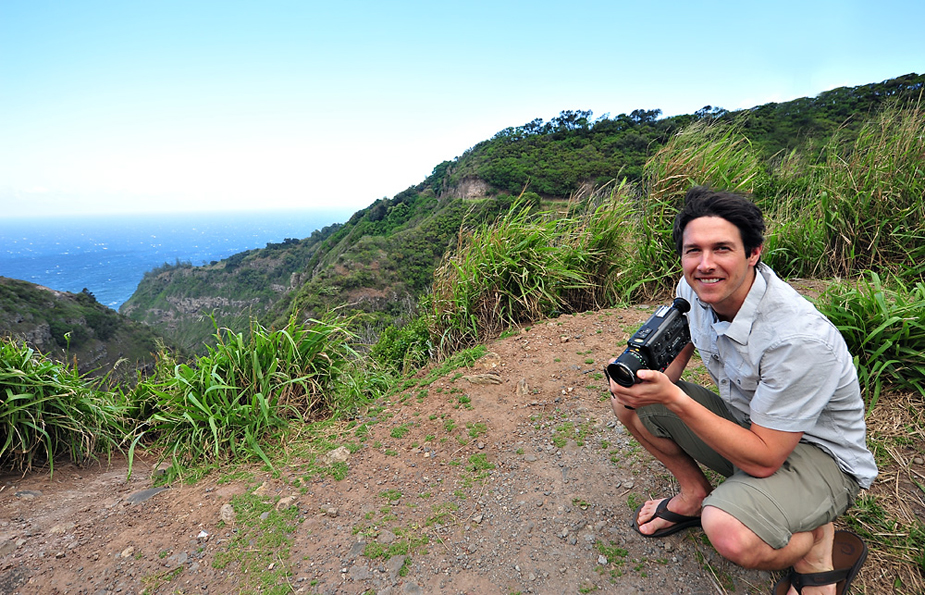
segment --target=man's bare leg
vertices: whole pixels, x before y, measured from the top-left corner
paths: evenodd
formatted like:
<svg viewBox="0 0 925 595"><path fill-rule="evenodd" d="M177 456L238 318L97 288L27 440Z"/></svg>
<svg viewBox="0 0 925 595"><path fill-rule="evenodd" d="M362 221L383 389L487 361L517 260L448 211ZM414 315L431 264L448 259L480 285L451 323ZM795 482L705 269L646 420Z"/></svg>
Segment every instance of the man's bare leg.
<svg viewBox="0 0 925 595"><path fill-rule="evenodd" d="M702 512L702 526L711 543L722 556L743 567L764 570L782 570L792 566L797 573L812 573L833 570L834 525L829 523L810 531L793 534L787 545L779 549L772 548L739 521L722 510L707 505ZM804 595L832 595L836 592L835 585L827 585L822 587L808 587L803 590ZM796 590L791 587L789 594L796 595Z"/></svg>
<svg viewBox="0 0 925 595"><path fill-rule="evenodd" d="M653 436L645 427L634 410L628 409L611 397L611 406L616 416L642 446L665 466L678 482L680 487L680 492L671 499L669 510L676 513L689 516L696 516L700 514L703 500L712 490L712 486L696 462L675 443L671 440ZM661 518L655 518L649 522L645 522L653 516L661 500L650 500L645 503L636 519L640 532L648 535L674 524Z"/></svg>

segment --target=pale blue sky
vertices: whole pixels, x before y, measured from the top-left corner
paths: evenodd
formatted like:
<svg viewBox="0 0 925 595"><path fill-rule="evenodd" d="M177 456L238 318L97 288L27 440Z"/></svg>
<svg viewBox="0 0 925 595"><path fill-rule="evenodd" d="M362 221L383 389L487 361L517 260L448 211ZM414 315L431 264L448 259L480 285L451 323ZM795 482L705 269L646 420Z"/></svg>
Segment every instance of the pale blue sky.
<svg viewBox="0 0 925 595"><path fill-rule="evenodd" d="M734 110L925 71L925 3L920 0L732 2L478 1L443 3L431 1L189 1L127 2L0 0L0 216L108 212L314 208L356 210L422 181L438 165L506 127L554 117L562 110L592 110L596 116L659 108L667 115L690 113L708 104Z"/></svg>

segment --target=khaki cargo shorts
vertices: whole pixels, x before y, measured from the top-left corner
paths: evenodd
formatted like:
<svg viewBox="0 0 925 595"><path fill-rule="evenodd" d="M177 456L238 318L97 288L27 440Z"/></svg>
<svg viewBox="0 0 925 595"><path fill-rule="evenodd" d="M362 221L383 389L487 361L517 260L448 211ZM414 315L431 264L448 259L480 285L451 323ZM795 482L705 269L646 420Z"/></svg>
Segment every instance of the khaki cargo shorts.
<svg viewBox="0 0 925 595"><path fill-rule="evenodd" d="M832 521L846 511L855 502L860 486L852 476L841 471L833 457L815 445L800 442L779 470L767 478L753 477L738 469L708 446L673 413L660 404L638 408L637 412L641 421L654 436L671 439L700 464L712 469L727 478L704 500L703 505L717 507L737 519L772 547L778 550L788 544L793 533L809 531ZM698 402L720 416L736 422L724 403L716 393L693 383L678 381L678 386Z"/></svg>

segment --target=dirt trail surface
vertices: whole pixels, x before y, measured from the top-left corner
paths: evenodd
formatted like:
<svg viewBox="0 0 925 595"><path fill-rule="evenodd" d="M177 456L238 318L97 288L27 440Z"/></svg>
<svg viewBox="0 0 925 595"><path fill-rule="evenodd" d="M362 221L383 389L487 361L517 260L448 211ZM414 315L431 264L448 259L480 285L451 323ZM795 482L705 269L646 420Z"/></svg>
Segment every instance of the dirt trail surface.
<svg viewBox="0 0 925 595"><path fill-rule="evenodd" d="M652 497L673 495L676 489L666 472L617 425L605 395L602 365L625 348L625 340L652 312L651 306L558 317L489 344L489 353L472 365L395 395L356 421L369 427L365 441L348 432L356 446L346 453L346 477L306 476L296 456L274 474L258 471L230 480L209 476L190 486L179 483L155 494L150 463L140 462L130 481L123 462L86 467L58 466L51 478L46 472L0 478L0 593L32 594L209 593L288 592L311 594L480 594L643 593L768 593L773 578L769 573L741 570L718 557L696 528L661 539L643 538L630 525L633 507ZM283 510L294 523L286 550L255 537L239 540L246 529L232 500L253 492L272 507L262 514L268 524ZM239 561L268 548L284 552L256 572Z"/></svg>

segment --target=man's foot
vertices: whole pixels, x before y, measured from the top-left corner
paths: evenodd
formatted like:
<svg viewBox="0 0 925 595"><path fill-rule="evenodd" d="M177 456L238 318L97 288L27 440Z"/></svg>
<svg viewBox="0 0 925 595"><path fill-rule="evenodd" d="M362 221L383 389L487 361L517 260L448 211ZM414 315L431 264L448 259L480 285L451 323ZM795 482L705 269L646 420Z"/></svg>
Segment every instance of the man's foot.
<svg viewBox="0 0 925 595"><path fill-rule="evenodd" d="M637 532L646 537L664 537L690 527L701 527L699 503L695 508L686 507L680 496L675 497L663 499L659 501L653 500L648 501L636 509L633 521L633 527ZM668 509L670 501L679 507L678 511ZM683 514L682 510L692 514Z"/></svg>
<svg viewBox="0 0 925 595"><path fill-rule="evenodd" d="M781 578L775 587L774 595L840 595L846 593L867 556L867 547L857 535L846 531L834 531L834 526L830 523L814 531L815 545L803 559L795 563L791 573Z"/></svg>

